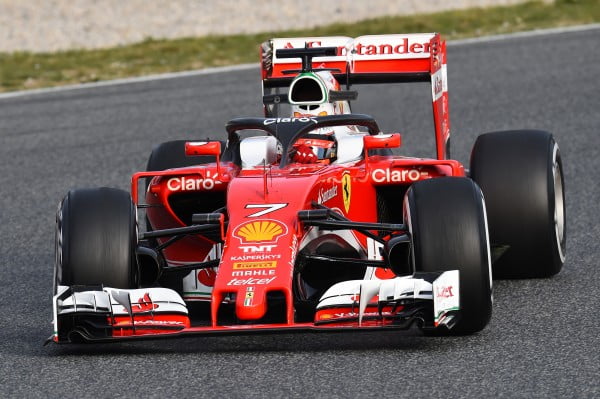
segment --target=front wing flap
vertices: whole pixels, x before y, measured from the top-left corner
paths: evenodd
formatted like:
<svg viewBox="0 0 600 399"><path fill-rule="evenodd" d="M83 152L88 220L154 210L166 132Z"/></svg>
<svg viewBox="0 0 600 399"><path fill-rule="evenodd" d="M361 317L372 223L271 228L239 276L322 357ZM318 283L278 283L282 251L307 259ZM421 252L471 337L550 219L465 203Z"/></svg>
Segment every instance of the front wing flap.
<svg viewBox="0 0 600 399"><path fill-rule="evenodd" d="M435 328L442 325L448 328L452 328L458 319L459 303L459 274L457 270L436 273L415 273L414 275L384 280L375 279L371 280L358 280L346 281L333 285L321 298L316 309L315 324L345 324L361 326L402 326L407 327L417 320L423 328Z"/></svg>
<svg viewBox="0 0 600 399"><path fill-rule="evenodd" d="M416 321L423 330L443 326L451 329L459 317L459 272L455 270L438 273L416 273L412 276L400 277L387 280L355 280L342 282L334 285L322 296L316 308L314 322L304 323L240 325L228 326L191 326L188 310L184 301L177 292L166 288L120 289L106 287L58 286L53 300L54 332L49 340L58 343L93 341L110 341L130 339L169 337L192 334L207 334L291 331L325 331L359 329L369 330L384 328L403 329L408 328Z"/></svg>
<svg viewBox="0 0 600 399"><path fill-rule="evenodd" d="M187 308L183 300L175 291L164 288L152 288L123 290L106 287L76 287L58 286L53 305L54 317L54 332L51 338L56 342L67 342L76 341L80 338L86 340L93 338L98 339L118 337L125 337L175 333L190 327L190 322Z"/></svg>

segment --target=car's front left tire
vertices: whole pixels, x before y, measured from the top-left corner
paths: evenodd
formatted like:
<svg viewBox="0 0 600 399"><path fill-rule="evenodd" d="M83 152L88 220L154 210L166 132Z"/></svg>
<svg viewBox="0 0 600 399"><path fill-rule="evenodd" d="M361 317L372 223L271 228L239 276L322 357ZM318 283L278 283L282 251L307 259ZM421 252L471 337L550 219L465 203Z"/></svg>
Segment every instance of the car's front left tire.
<svg viewBox="0 0 600 399"><path fill-rule="evenodd" d="M57 212L56 229L55 292L57 285L71 286L76 285L101 285L121 289L135 288L137 284L137 265L135 251L137 240L137 230L135 210L129 193L118 189L103 187L102 188L80 189L71 190L61 201Z"/></svg>

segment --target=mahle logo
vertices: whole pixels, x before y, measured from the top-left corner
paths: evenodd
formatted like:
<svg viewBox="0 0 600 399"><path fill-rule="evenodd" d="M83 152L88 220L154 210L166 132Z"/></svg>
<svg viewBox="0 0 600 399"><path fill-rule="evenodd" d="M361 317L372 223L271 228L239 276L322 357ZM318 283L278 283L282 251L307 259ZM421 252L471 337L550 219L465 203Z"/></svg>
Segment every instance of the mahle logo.
<svg viewBox="0 0 600 399"><path fill-rule="evenodd" d="M287 228L283 223L273 220L262 220L260 221L255 221L247 222L237 227L233 234L236 237L244 244L255 242L274 243L278 240L279 237L287 233Z"/></svg>

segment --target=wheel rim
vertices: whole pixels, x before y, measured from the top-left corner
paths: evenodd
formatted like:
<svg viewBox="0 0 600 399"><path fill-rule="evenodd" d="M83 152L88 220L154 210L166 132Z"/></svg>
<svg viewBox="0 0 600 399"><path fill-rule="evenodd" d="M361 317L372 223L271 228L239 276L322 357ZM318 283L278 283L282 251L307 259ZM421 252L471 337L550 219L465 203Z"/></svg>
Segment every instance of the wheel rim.
<svg viewBox="0 0 600 399"><path fill-rule="evenodd" d="M554 155L553 173L554 177L554 205L554 214L555 234L557 242L557 246L561 262L564 262L565 257L564 253L565 229L566 224L565 219L564 198L562 170L557 155L558 148L555 144Z"/></svg>

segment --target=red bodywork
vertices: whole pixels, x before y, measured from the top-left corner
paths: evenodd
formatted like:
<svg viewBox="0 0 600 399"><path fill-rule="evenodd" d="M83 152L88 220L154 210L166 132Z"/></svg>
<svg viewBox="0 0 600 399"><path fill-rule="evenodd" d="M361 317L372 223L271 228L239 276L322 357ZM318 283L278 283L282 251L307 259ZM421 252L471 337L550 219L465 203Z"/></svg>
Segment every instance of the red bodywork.
<svg viewBox="0 0 600 399"><path fill-rule="evenodd" d="M384 186L407 186L419 180L443 176L465 176L464 168L458 161L445 159L449 134L448 97L446 79L446 45L437 34L407 35L364 36L357 38L322 38L274 39L262 45L262 75L264 88L277 87L288 84L291 76L283 71L301 68L299 60L290 59L278 60L274 53L277 48L311 47L336 45L339 49L337 56L315 60L313 66L323 68L337 68L336 78L347 83L411 81L430 81L432 86L432 103L437 152L437 159L422 159L382 156L367 156L353 164L335 165L310 165L290 164L283 167L256 168L244 170L232 162L221 162L183 169L136 173L132 179L132 194L135 205L139 205L138 188L140 179L155 176L146 192L147 214L154 230L181 227L186 225L169 204L171 195L195 193L201 199L203 195L221 193L226 198L227 226L222 228L222 253L214 254L217 243L202 236L187 236L162 251L168 264L174 266L220 258L218 269L203 269L196 274L197 280L211 291L183 297L187 300L202 300L211 302L210 327L191 327L200 330L229 329L218 325L219 306L231 298L236 298L235 312L238 319L245 321L260 320L267 311L267 293L275 291L283 294L286 300L286 326L294 327L293 272L297 254L310 233L298 219L298 211L312 208L312 203L320 203L335 210L350 220L360 222L377 222L377 188ZM367 248L366 236L352 232L366 254ZM394 273L378 271L379 277L390 278ZM243 325L234 328L257 328L257 325ZM185 151L191 156L195 151L188 146ZM303 327L315 325L302 323Z"/></svg>
<svg viewBox="0 0 600 399"><path fill-rule="evenodd" d="M211 307L211 326L216 329L220 304L228 298L228 294L235 294L236 300L235 312L238 319L248 321L261 319L267 311L267 293L273 291L283 293L286 299L288 327L295 326L292 287L294 264L300 245L309 233L298 219L298 210L312 209L312 202L321 203L337 211L348 219L360 222L377 222L376 188L381 186L408 185L418 180L443 176L464 176L464 168L459 162L451 160L433 160L374 156L351 165L306 165L292 164L282 169L277 168L242 170L235 164L220 165L221 172L207 190L201 187L193 189L200 197L207 192L224 191L227 198L228 226L224 234L224 244L217 273L203 282L213 286L210 299ZM173 228L185 225L169 206L169 196L181 192L181 184L173 184L184 178L201 180L203 176L214 176L217 169L213 163L209 165L162 172L141 172L133 176L134 202L138 204L137 192L139 179L151 175L161 175L149 187L146 197L148 205L162 204L147 211L155 229ZM199 236L189 236L163 250L167 261L174 265L209 260L209 255L215 243ZM355 237L367 253L366 236L356 232ZM394 277L389 269L386 274L380 272L379 277ZM198 279L202 281L203 273L199 272ZM252 328L248 325L235 328Z"/></svg>
<svg viewBox="0 0 600 399"><path fill-rule="evenodd" d="M402 220L402 197L408 186L417 181L443 176L465 176L465 170L459 162L447 159L447 147L450 134L446 74L446 46L437 34L364 36L354 39L342 37L327 38L274 39L262 44L262 68L263 92L268 95L272 89L286 86L292 78L284 71L300 69L300 59L277 59L276 50L282 48L337 46L338 55L316 59L312 65L319 68L338 68L333 74L340 83L431 82L437 159L412 158L389 155L370 155L369 149L400 146L399 134L387 139L384 147L377 144L376 131L365 137L363 157L341 164L320 163L305 165L290 162L245 168L238 162L223 160L220 143L187 143L185 155L214 155L215 162L182 168L137 173L132 176L132 198L135 206L145 209L152 231L182 228L192 225L192 214L214 212L218 208L223 209L217 234L187 234L171 242L169 237L158 237L159 251L169 269L181 268L186 271L182 295L186 302L199 301L210 302L209 320L196 326L180 316L165 314L162 318L138 319L132 310L131 316L107 321L113 328L112 336L170 335L174 334L272 330L356 328L365 329L387 327L388 321L344 322L342 313L339 323L318 324L330 317L337 309L319 310L311 321L296 319L294 277L299 251L310 250L311 240L327 231L305 226L298 214L322 205L353 222L380 223L378 202L387 188L397 188L387 203ZM284 320L273 323L262 322L269 309L269 296L273 292L285 300ZM346 230L357 252L364 260L372 252L366 234L353 230ZM224 304L233 304L237 323L220 323L220 313ZM396 275L389 269L380 268L372 274L379 279L392 279ZM216 261L215 266L194 269L188 265ZM365 313L366 320L378 310L370 304ZM265 118L265 125L291 122ZM144 329L139 327L145 322L154 324ZM149 306L141 298L138 306ZM393 308L383 307L382 312L391 312ZM129 322L130 329L118 329ZM147 185L147 190L140 196L140 190ZM338 240L334 234L328 240Z"/></svg>

